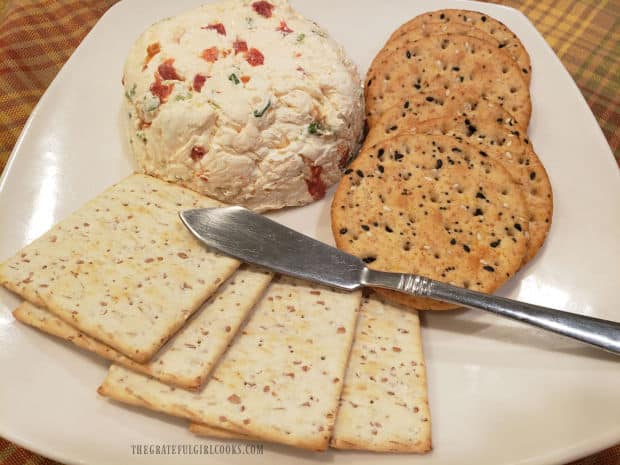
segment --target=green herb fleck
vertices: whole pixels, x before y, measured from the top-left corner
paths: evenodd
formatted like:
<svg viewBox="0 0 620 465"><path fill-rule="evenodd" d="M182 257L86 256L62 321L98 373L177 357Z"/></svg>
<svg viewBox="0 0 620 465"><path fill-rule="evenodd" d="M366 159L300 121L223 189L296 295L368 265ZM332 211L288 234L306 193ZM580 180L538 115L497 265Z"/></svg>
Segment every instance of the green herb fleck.
<svg viewBox="0 0 620 465"><path fill-rule="evenodd" d="M150 112L153 111L157 110L160 105L160 102L158 97L153 96L147 99L145 96L144 105L144 111Z"/></svg>
<svg viewBox="0 0 620 465"><path fill-rule="evenodd" d="M236 85L239 84L240 81L235 73L233 73L229 75L228 79Z"/></svg>
<svg viewBox="0 0 620 465"><path fill-rule="evenodd" d="M315 135L322 135L324 130L324 129L323 125L319 122L318 121L314 121L308 125L308 133Z"/></svg>
<svg viewBox="0 0 620 465"><path fill-rule="evenodd" d="M313 29L312 32L317 35L321 37L325 38L327 37L327 33L321 30L315 29Z"/></svg>
<svg viewBox="0 0 620 465"><path fill-rule="evenodd" d="M191 99L191 94L189 93L183 93L176 95L175 100L178 101L188 100Z"/></svg>
<svg viewBox="0 0 620 465"><path fill-rule="evenodd" d="M269 109L271 105L271 101L269 100L265 106L260 110L254 110L253 115L256 117L262 117L267 110Z"/></svg>
<svg viewBox="0 0 620 465"><path fill-rule="evenodd" d="M247 27L247 28L251 30L255 28L254 21L255 20L251 17L246 17L245 19Z"/></svg>
<svg viewBox="0 0 620 465"><path fill-rule="evenodd" d="M136 93L137 85L135 82L131 89L126 91L125 94L126 98L131 102L133 101L133 97L134 97Z"/></svg>
<svg viewBox="0 0 620 465"><path fill-rule="evenodd" d="M217 110L221 110L221 106L211 100L208 100L209 105L213 108Z"/></svg>
<svg viewBox="0 0 620 465"><path fill-rule="evenodd" d="M300 43L304 40L306 35L304 34L306 33L302 33L298 34L298 35L296 39L297 42Z"/></svg>
<svg viewBox="0 0 620 465"><path fill-rule="evenodd" d="M136 133L136 137L140 139L144 143L148 142L146 136L143 131L137 131Z"/></svg>

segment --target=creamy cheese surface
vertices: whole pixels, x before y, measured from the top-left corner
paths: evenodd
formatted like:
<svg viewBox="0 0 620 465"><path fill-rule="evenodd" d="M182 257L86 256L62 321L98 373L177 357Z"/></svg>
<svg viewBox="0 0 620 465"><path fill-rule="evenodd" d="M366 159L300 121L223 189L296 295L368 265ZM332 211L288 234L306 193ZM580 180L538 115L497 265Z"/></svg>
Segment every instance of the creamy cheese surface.
<svg viewBox="0 0 620 465"><path fill-rule="evenodd" d="M340 180L342 168L357 149L363 127L363 103L361 83L356 70L342 48L318 25L297 13L284 1L237 1L206 5L181 15L163 20L151 26L136 41L127 58L123 78L128 119L128 135L133 154L140 170L165 180L174 182L227 203L238 204L260 211L305 204L322 197L326 188Z"/></svg>

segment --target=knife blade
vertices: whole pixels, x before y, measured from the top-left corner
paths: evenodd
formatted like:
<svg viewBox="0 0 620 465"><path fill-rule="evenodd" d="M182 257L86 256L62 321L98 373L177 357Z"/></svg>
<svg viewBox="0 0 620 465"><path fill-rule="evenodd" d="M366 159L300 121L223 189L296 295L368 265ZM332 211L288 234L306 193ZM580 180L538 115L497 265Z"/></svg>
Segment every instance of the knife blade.
<svg viewBox="0 0 620 465"><path fill-rule="evenodd" d="M414 274L395 273L369 269L360 259L284 226L261 215L237 206L221 208L197 209L180 212L180 218L192 234L209 247L243 261L265 267L291 276L350 291L366 286L379 287L483 310L528 324L569 337L616 354L620 354L620 323L557 310L465 289Z"/></svg>
<svg viewBox="0 0 620 465"><path fill-rule="evenodd" d="M263 216L251 212L241 207L229 207L187 210L180 213L181 220L196 237L210 247L245 262L256 264L295 277L347 290L354 290L360 288L362 275L365 265L360 259L286 227Z"/></svg>

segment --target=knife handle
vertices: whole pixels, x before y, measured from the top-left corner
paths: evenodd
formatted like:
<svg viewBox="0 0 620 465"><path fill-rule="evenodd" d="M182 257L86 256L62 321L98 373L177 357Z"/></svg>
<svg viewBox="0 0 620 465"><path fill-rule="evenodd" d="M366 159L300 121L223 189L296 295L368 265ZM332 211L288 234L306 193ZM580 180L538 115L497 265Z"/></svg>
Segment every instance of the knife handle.
<svg viewBox="0 0 620 465"><path fill-rule="evenodd" d="M538 327L603 349L616 354L620 354L620 323L557 310L478 292L437 281L417 275L376 271L365 268L362 274L362 285L383 288L399 291L412 295L430 298L468 307L480 309Z"/></svg>

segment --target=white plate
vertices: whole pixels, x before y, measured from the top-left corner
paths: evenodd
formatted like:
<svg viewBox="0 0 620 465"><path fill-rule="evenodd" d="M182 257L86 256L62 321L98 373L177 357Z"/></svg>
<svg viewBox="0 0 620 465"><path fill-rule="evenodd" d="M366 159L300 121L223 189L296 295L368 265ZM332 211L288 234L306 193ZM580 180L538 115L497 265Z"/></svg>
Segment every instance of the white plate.
<svg viewBox="0 0 620 465"><path fill-rule="evenodd" d="M434 452L422 457L333 452L314 454L266 444L265 455L161 456L132 455L131 444L209 444L186 431L186 422L121 406L98 397L95 390L104 377L107 363L14 321L10 313L19 300L2 289L0 299L0 436L63 462L96 464L239 463L338 462L452 464L559 464L620 442L620 359L561 338L474 311L424 315L424 345L427 361L433 428ZM613 156L591 112L565 69L533 26L516 10L489 4L456 1L394 2L315 0L295 3L300 11L325 26L345 47L363 72L392 29L417 13L442 7L464 8L484 11L503 21L519 35L531 56L534 73L532 81L533 115L529 134L549 173L557 201L550 235L539 255L502 289L501 295L580 313L620 320L616 293L620 278L620 177ZM112 6L82 43L43 96L24 129L0 184L0 259L7 258L66 215L132 170L120 130L121 72L126 52L138 33L154 21L192 7L201 0L165 1L137 0ZM274 215L283 222L330 243L328 199L310 206Z"/></svg>

